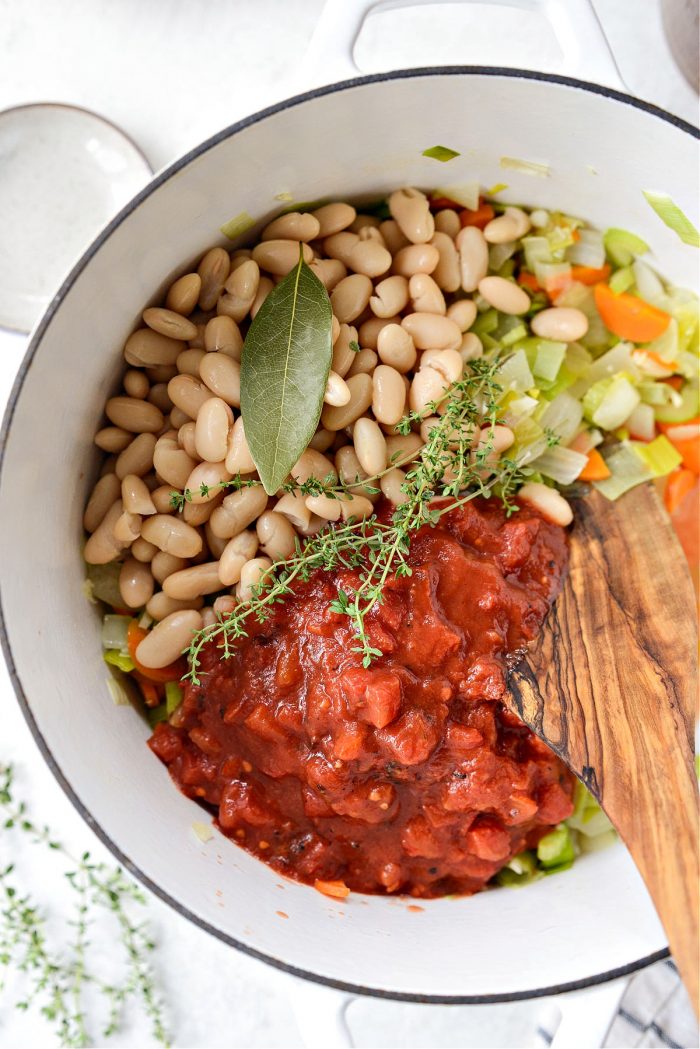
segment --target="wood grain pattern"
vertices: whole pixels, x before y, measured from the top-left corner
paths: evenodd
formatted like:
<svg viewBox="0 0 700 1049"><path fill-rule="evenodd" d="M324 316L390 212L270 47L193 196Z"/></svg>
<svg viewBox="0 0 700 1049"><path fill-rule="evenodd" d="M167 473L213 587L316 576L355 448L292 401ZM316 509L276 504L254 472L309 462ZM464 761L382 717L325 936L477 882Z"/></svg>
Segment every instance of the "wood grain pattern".
<svg viewBox="0 0 700 1049"><path fill-rule="evenodd" d="M697 1011L699 946L698 937L698 789L693 763L693 729L697 691L697 634L695 597L683 553L653 487L643 485L613 504L595 492L576 502L569 577L536 645L511 674L509 705L571 767L601 803L626 844L643 877L669 938L670 947Z"/></svg>

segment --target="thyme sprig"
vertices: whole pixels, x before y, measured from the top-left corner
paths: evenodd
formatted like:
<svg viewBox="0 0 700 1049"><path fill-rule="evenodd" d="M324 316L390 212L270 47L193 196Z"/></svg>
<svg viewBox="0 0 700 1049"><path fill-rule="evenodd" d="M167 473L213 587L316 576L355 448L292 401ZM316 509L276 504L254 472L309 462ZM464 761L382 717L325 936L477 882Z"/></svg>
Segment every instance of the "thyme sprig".
<svg viewBox="0 0 700 1049"><path fill-rule="evenodd" d="M512 496L524 478L516 461L503 456L494 456L493 438L502 390L495 378L501 360L474 360L467 375L451 386L440 400L428 406L430 412L439 416L418 457L411 463L401 487L405 497L387 523L373 516L338 527L327 527L301 545L298 541L294 556L278 562L263 575L249 602L238 605L232 612L194 635L189 651L189 680L198 685L202 649L208 642L217 641L223 658L230 658L234 641L247 635L247 623L252 619L262 623L293 590L293 583L307 581L312 572L320 568L328 571L342 567L358 569L358 584L352 593L339 589L331 608L351 619L357 639L355 648L366 667L383 653L371 640L368 616L382 600L383 589L390 577L398 578L411 574L408 558L411 535L425 525L435 525L444 514L478 496L499 495L508 514L515 509ZM310 494L325 494L337 498L347 498L353 488L381 478L381 474L347 485L328 479ZM422 413L411 412L400 423L398 429L406 435L423 418ZM474 448L477 431L482 431L478 446ZM435 502L441 499L450 500L446 505ZM489 437L483 441L484 428Z"/></svg>
<svg viewBox="0 0 700 1049"><path fill-rule="evenodd" d="M93 862L88 851L76 858L48 829L33 822L24 803L17 801L13 793L14 767L0 764L0 806L5 834L16 831L64 858L71 867L64 874L75 895L73 917L65 920L70 931L60 945L50 942L46 914L28 893L19 890L14 863L0 865L0 967L24 976L28 988L14 1007L25 1012L35 1006L53 1026L61 1045L81 1047L96 1044L86 1017L86 992L92 987L106 1002L109 1010L101 1031L105 1038L119 1031L124 1010L134 1002L150 1020L152 1036L162 1046L169 1045L162 1006L149 959L155 945L146 924L135 920L131 911L147 902L139 887L118 867L110 870L105 864ZM102 978L92 968L90 931L100 914L107 912L116 923L125 964L125 976L114 982ZM4 990L4 981L0 980L0 991Z"/></svg>

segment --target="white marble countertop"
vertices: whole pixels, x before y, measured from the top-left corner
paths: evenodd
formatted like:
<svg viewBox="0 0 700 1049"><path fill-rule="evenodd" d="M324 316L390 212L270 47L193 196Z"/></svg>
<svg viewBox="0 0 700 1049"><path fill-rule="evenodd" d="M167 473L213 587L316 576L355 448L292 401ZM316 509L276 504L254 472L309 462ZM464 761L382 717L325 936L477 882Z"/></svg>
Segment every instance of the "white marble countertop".
<svg viewBox="0 0 700 1049"><path fill-rule="evenodd" d="M52 100L82 105L108 117L131 135L156 168L232 121L290 92L283 89L299 65L323 0L170 0L166 2L91 0L0 0L0 109L26 102ZM193 926L154 898L148 908L159 945L155 963L169 1006L169 1019L176 1046L300 1046L284 978L271 977L268 968L225 946ZM417 1006L361 998L350 1007L349 1020L357 1046L498 1047L532 1045L542 1003L471 1007ZM656 0L594 0L629 90L691 121L696 121L697 99L674 66L663 36ZM110 859L67 800L44 764L18 710L4 666L0 664L0 701L3 725L0 760L16 762L22 792L42 822L48 822L77 853L89 848L96 857ZM33 1049L54 1043L45 1021L0 1006L0 1046ZM32 851L23 848L16 860L28 890L60 906L61 891ZM26 340L0 331L0 407L4 405ZM528 48L513 40L502 40L510 64L540 69L543 51L535 39ZM110 1044L131 1045L148 1043L146 1026L128 1028ZM464 53L463 63L493 61L493 57ZM442 56L429 50L420 64L435 64Z"/></svg>

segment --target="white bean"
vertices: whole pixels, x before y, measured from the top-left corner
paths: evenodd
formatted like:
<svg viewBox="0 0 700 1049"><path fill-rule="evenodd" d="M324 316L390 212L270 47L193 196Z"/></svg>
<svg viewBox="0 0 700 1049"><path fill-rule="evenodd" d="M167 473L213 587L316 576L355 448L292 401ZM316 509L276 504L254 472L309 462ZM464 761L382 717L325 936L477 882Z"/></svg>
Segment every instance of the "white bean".
<svg viewBox="0 0 700 1049"><path fill-rule="evenodd" d="M520 315L526 313L530 306L530 299L525 290L512 281L498 276L487 276L479 281L478 288L479 292L488 304L501 312L511 315Z"/></svg>
<svg viewBox="0 0 700 1049"><path fill-rule="evenodd" d="M168 596L178 600L191 600L221 590L222 586L219 576L219 562L205 562L171 574L163 582L163 590Z"/></svg>
<svg viewBox="0 0 700 1049"><path fill-rule="evenodd" d="M225 495L225 490L221 489L205 502L196 502L189 500L185 501L182 513L183 520L194 527L197 527L208 522L215 508L222 502Z"/></svg>
<svg viewBox="0 0 700 1049"><path fill-rule="evenodd" d="M479 358L483 355L483 345L480 339L475 333L467 332L463 336L459 351L462 360L465 364L472 360Z"/></svg>
<svg viewBox="0 0 700 1049"><path fill-rule="evenodd" d="M436 314L416 312L408 315L401 322L402 326L411 336L417 349L455 349L461 345L462 334L457 324L448 318Z"/></svg>
<svg viewBox="0 0 700 1049"><path fill-rule="evenodd" d="M408 501L409 496L406 492L402 491L402 486L405 482L406 472L399 468L395 468L390 470L379 479L379 483L383 496L396 505L400 505Z"/></svg>
<svg viewBox="0 0 700 1049"><path fill-rule="evenodd" d="M83 526L87 532L92 533L98 528L107 513L119 497L121 488L119 480L115 473L107 473L98 480L92 492L85 509L83 519Z"/></svg>
<svg viewBox="0 0 700 1049"><path fill-rule="evenodd" d="M285 276L298 264L300 253L300 244L299 240L283 239L276 239L263 242L255 246L252 253L252 257L259 267L276 276ZM303 260L308 264L313 260L314 254L308 244L303 243Z"/></svg>
<svg viewBox="0 0 700 1049"><path fill-rule="evenodd" d="M264 552L272 561L285 560L293 556L296 548L296 535L294 529L286 516L273 510L264 512L258 519L256 523L257 537Z"/></svg>
<svg viewBox="0 0 700 1049"><path fill-rule="evenodd" d="M185 449L180 447L177 439L164 434L157 442L153 456L153 463L157 473L165 483L181 490L187 486L187 481L196 465L196 460Z"/></svg>
<svg viewBox="0 0 700 1049"><path fill-rule="evenodd" d="M350 401L351 395L350 390L342 377L333 371L331 371L328 376L324 398L324 403L330 405L341 406L345 405Z"/></svg>
<svg viewBox="0 0 700 1049"><path fill-rule="evenodd" d="M311 516L311 512L306 505L304 496L299 492L287 492L281 496L274 508L275 512L283 515L288 518L291 523L296 529L300 530L308 526Z"/></svg>
<svg viewBox="0 0 700 1049"><path fill-rule="evenodd" d="M176 364L179 374L187 374L199 379L199 366L201 361L206 354L206 351L202 349L185 349L178 357ZM168 395L168 401L171 403Z"/></svg>
<svg viewBox="0 0 700 1049"><path fill-rule="evenodd" d="M471 327L475 320L477 315L477 310L476 303L470 299L461 299L451 304L447 310L447 316L457 324L461 332L466 332Z"/></svg>
<svg viewBox="0 0 700 1049"><path fill-rule="evenodd" d="M435 216L435 226L437 231L447 234L452 240L457 236L461 228L461 224L458 213L454 209L446 208L437 212Z"/></svg>
<svg viewBox="0 0 700 1049"><path fill-rule="evenodd" d="M273 281L266 276L261 276L256 297L251 307L250 312L251 319L254 319L265 300L275 286Z"/></svg>
<svg viewBox="0 0 700 1049"><path fill-rule="evenodd" d="M329 294L336 287L339 282L347 276L347 269L342 261L335 259L315 259L310 268L324 285Z"/></svg>
<svg viewBox="0 0 700 1049"><path fill-rule="evenodd" d="M221 583L226 586L234 586L240 579L241 571L246 562L254 558L258 548L258 537L250 531L245 531L229 540L220 556L218 572Z"/></svg>
<svg viewBox="0 0 700 1049"><path fill-rule="evenodd" d="M139 536L133 543L131 549L131 553L134 558L140 562L145 563L151 563L157 551L156 547Z"/></svg>
<svg viewBox="0 0 700 1049"><path fill-rule="evenodd" d="M330 258L339 261L347 266L349 265L352 251L359 243L359 237L355 232L344 231L327 237L323 242L323 250Z"/></svg>
<svg viewBox="0 0 700 1049"><path fill-rule="evenodd" d="M156 621L160 621L175 612L188 609L200 609L204 603L201 597L188 600L178 600L170 597L162 591L153 595L146 605L146 612Z"/></svg>
<svg viewBox="0 0 700 1049"><path fill-rule="evenodd" d="M218 397L212 397L203 404L197 415L195 433L195 447L198 455L201 459L211 463L221 462L226 458L230 428L233 424L233 414L227 403Z"/></svg>
<svg viewBox="0 0 700 1049"><path fill-rule="evenodd" d="M141 371L137 369L129 369L124 375L123 380L123 384L125 392L128 396L143 399L147 398L149 392L150 386L147 376Z"/></svg>
<svg viewBox="0 0 700 1049"><path fill-rule="evenodd" d="M114 525L114 535L115 539L128 545L132 543L140 534L142 519L140 515L131 513L124 510Z"/></svg>
<svg viewBox="0 0 700 1049"><path fill-rule="evenodd" d="M258 264L253 259L241 259L239 265L235 267L225 284L225 294L217 301L217 314L228 316L238 323L246 317L256 297L260 280L260 270Z"/></svg>
<svg viewBox="0 0 700 1049"><path fill-rule="evenodd" d="M158 583L162 584L167 576L186 567L188 563L186 559L179 557L167 552L158 550L154 555L151 564L151 570L154 577Z"/></svg>
<svg viewBox="0 0 700 1049"><path fill-rule="evenodd" d="M240 578L236 588L236 595L239 601L245 603L251 600L254 595L254 589L260 585L261 581L273 564L268 557L257 557L245 563L242 568Z"/></svg>
<svg viewBox="0 0 700 1049"><path fill-rule="evenodd" d="M427 243L425 244L412 244L402 248L395 254L392 268L395 274L410 277L417 273L432 273L436 268L440 260L440 253L435 245Z"/></svg>
<svg viewBox="0 0 700 1049"><path fill-rule="evenodd" d="M484 228L484 237L489 244L501 244L518 240L528 232L531 226L530 217L521 208L508 206L503 214L491 220Z"/></svg>
<svg viewBox="0 0 700 1049"><path fill-rule="evenodd" d="M372 401L373 391L372 378L368 375L363 373L351 376L346 381L351 393L351 400L345 406L325 406L322 412L321 419L322 426L327 430L338 431L355 422L369 407Z"/></svg>
<svg viewBox="0 0 700 1049"><path fill-rule="evenodd" d="M249 474L255 472L256 468L245 434L243 419L239 416L230 432L227 454L225 460L226 469L230 472L232 476Z"/></svg>
<svg viewBox="0 0 700 1049"><path fill-rule="evenodd" d="M378 356L374 350L367 348L363 348L356 354L348 374L348 379L361 374L365 374L371 376L378 362Z"/></svg>
<svg viewBox="0 0 700 1049"><path fill-rule="evenodd" d="M541 311L534 316L531 321L531 327L533 332L542 338L569 343L582 338L588 330L588 320L586 316L581 310L571 307L553 307Z"/></svg>
<svg viewBox="0 0 700 1049"><path fill-rule="evenodd" d="M139 608L145 606L152 596L154 587L154 580L148 567L134 558L128 558L121 567L119 577L119 588L122 599L128 608Z"/></svg>
<svg viewBox="0 0 700 1049"><path fill-rule="evenodd" d="M114 426L102 428L95 436L94 442L97 447L106 452L112 454L117 454L124 450L133 440L133 433Z"/></svg>
<svg viewBox="0 0 700 1049"><path fill-rule="evenodd" d="M401 373L404 374L413 368L417 359L417 355L414 342L408 331L399 324L393 323L383 328L378 335L377 347L379 356L383 363L391 366Z"/></svg>
<svg viewBox="0 0 700 1049"><path fill-rule="evenodd" d="M155 405L141 399L123 396L109 398L105 406L105 413L111 422L121 429L137 434L159 432L162 428L164 420L162 412Z"/></svg>
<svg viewBox="0 0 700 1049"><path fill-rule="evenodd" d="M357 457L362 467L371 477L384 470L387 464L387 453L385 436L376 422L368 418L363 417L356 421L353 432L353 441Z"/></svg>
<svg viewBox="0 0 700 1049"><path fill-rule="evenodd" d="M474 292L477 288L480 281L487 275L489 262L488 245L481 230L473 226L469 226L462 229L457 237L456 242L459 253L461 284L462 289L467 292Z"/></svg>
<svg viewBox="0 0 700 1049"><path fill-rule="evenodd" d="M241 532L250 524L266 509L268 497L261 484L240 489L225 497L221 505L214 510L209 522L209 526L213 534L219 539L229 539Z"/></svg>
<svg viewBox="0 0 700 1049"><path fill-rule="evenodd" d="M232 475L226 468L225 462L203 462L197 465L189 476L185 487L191 492L190 501L194 505L210 502L219 493L221 483L231 480Z"/></svg>
<svg viewBox="0 0 700 1049"><path fill-rule="evenodd" d="M308 242L322 236L320 222L317 216L310 213L290 212L279 216L267 225L262 232L261 241L273 240L277 238Z"/></svg>
<svg viewBox="0 0 700 1049"><path fill-rule="evenodd" d="M379 333L391 323L397 323L401 318L397 315L393 315L387 318L370 317L361 324L358 330L358 337L361 347L377 350Z"/></svg>
<svg viewBox="0 0 700 1049"><path fill-rule="evenodd" d="M404 465L418 457L423 446L423 442L420 435L412 432L406 435L392 435L386 437L388 464Z"/></svg>
<svg viewBox="0 0 700 1049"><path fill-rule="evenodd" d="M214 308L230 271L230 258L227 251L219 246L209 250L202 258L197 271L201 281L201 288L199 298L199 305L202 310L207 311Z"/></svg>
<svg viewBox="0 0 700 1049"><path fill-rule="evenodd" d="M167 666L176 660L190 643L193 634L202 628L202 616L198 611L190 609L174 612L158 623L139 644L136 651L136 657L139 663L150 669L158 669Z"/></svg>
<svg viewBox="0 0 700 1049"><path fill-rule="evenodd" d="M431 313L441 315L446 314L446 306L443 294L435 280L429 274L415 274L409 280L409 291L412 307L415 312Z"/></svg>
<svg viewBox="0 0 700 1049"><path fill-rule="evenodd" d="M190 375L182 374L174 377L168 384L168 394L172 402L190 418L194 420L203 404L212 396L212 391L202 382ZM202 362L214 356L219 356L214 354L206 354ZM222 357L230 363L235 364L228 357Z"/></svg>
<svg viewBox="0 0 700 1049"><path fill-rule="evenodd" d="M240 407L240 364L235 359L221 352L216 352L207 354L200 364L200 376L210 392L207 396L214 394L231 406Z"/></svg>
<svg viewBox="0 0 700 1049"><path fill-rule="evenodd" d="M83 554L85 561L89 564L105 564L114 560L129 543L118 540L114 534L114 528L123 511L121 499L117 499L109 509L86 543Z"/></svg>
<svg viewBox="0 0 700 1049"><path fill-rule="evenodd" d="M406 187L395 191L391 194L388 201L389 209L393 218L406 238L413 243L424 243L430 240L435 230L434 221L427 197L420 191L411 187Z"/></svg>
<svg viewBox="0 0 700 1049"><path fill-rule="evenodd" d="M157 513L154 505L148 488L142 479L136 475L130 474L124 477L121 484L121 494L125 510L131 513L146 516Z"/></svg>
<svg viewBox="0 0 700 1049"><path fill-rule="evenodd" d="M170 515L158 514L149 517L143 522L141 533L143 538L157 546L159 550L173 554L177 557L188 558L195 556L202 550L202 539L198 532L190 525Z"/></svg>
<svg viewBox="0 0 700 1049"><path fill-rule="evenodd" d="M376 367L373 376L373 395L372 408L375 418L381 423L392 425L396 424L403 415L405 406L406 392L402 376L396 368L383 364Z"/></svg>
<svg viewBox="0 0 700 1049"><path fill-rule="evenodd" d="M206 325L204 336L204 349L208 352L217 352L225 355L237 361L241 359L243 339L236 322L229 316L222 315L211 318Z"/></svg>
<svg viewBox="0 0 700 1049"><path fill-rule="evenodd" d="M354 360L355 356L355 351L350 347L350 343L355 343L358 339L358 333L356 328L347 324L341 324L339 333L333 347L333 353L331 366L332 370L342 377L346 375Z"/></svg>
<svg viewBox="0 0 700 1049"><path fill-rule="evenodd" d="M341 517L343 521L356 520L364 519L372 514L374 510L373 504L369 499L359 495L351 495L351 496L340 499Z"/></svg>
<svg viewBox="0 0 700 1049"><path fill-rule="evenodd" d="M121 481L128 474L134 474L138 476L143 476L149 472L153 466L156 443L155 435L147 433L137 435L131 443L118 457L114 468L117 476Z"/></svg>
<svg viewBox="0 0 700 1049"><path fill-rule="evenodd" d="M410 406L413 411L429 414L433 409L429 406L441 399L448 384L444 376L435 369L429 366L420 368L414 377L411 386L409 401Z"/></svg>
<svg viewBox="0 0 700 1049"><path fill-rule="evenodd" d="M461 275L458 251L451 236L444 232L437 231L430 242L438 250L439 260L432 274L436 283L443 291L454 292L461 287Z"/></svg>
<svg viewBox="0 0 700 1049"><path fill-rule="evenodd" d="M337 482L338 478L333 462L321 453L308 447L291 470L291 475L298 484L303 484L311 478L332 483Z"/></svg>
<svg viewBox="0 0 700 1049"><path fill-rule="evenodd" d="M342 279L334 289L330 296L333 312L341 323L349 323L359 316L367 307L373 288L370 278L362 274L356 273Z"/></svg>
<svg viewBox="0 0 700 1049"><path fill-rule="evenodd" d="M325 495L319 495L315 496L310 496L305 499L306 506L312 513L326 521L336 521L340 519L341 511L340 500L332 499Z"/></svg>
<svg viewBox="0 0 700 1049"><path fill-rule="evenodd" d="M186 342L196 337L197 333L196 325L175 311L158 307L150 307L143 311L143 321L151 329L165 336Z"/></svg>
<svg viewBox="0 0 700 1049"><path fill-rule="evenodd" d="M316 209L313 214L319 224L318 237L324 238L345 229L352 224L356 217L356 209L345 202L334 202Z"/></svg>
<svg viewBox="0 0 700 1049"><path fill-rule="evenodd" d="M386 278L378 283L374 289L374 295L370 296L369 305L376 317L385 318L393 317L398 314L406 307L409 297L408 282L405 276L395 275Z"/></svg>
<svg viewBox="0 0 700 1049"><path fill-rule="evenodd" d="M124 350L124 355L127 363L133 366L151 368L157 366L174 365L177 357L183 348L181 341L158 333L148 328L142 328L131 334L127 340Z"/></svg>
<svg viewBox="0 0 700 1049"><path fill-rule="evenodd" d="M536 509L545 517L554 523L565 527L573 521L573 513L569 504L559 492L539 482L528 482L519 489L518 498Z"/></svg>

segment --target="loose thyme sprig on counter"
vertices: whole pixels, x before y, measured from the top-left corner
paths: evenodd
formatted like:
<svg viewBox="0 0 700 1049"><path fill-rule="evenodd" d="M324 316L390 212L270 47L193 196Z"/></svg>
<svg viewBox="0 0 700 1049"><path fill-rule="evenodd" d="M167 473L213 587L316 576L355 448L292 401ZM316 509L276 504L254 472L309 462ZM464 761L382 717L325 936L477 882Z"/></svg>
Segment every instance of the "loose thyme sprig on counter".
<svg viewBox="0 0 700 1049"><path fill-rule="evenodd" d="M61 1045L82 1047L95 1044L95 1033L90 1031L86 1010L86 990L95 989L107 1007L102 1032L105 1039L121 1030L124 1011L135 1003L150 1021L152 1037L159 1045L169 1045L160 997L148 957L154 948L148 926L132 917L133 905L144 905L147 900L137 885L120 868L92 862L89 852L75 858L47 827L34 823L24 803L15 800L13 766L0 764L0 810L4 835L15 830L59 855L71 865L64 875L75 894L73 917L65 919L71 930L57 943L51 941L44 911L22 888L13 864L0 863L0 966L22 975L28 988L14 1007L25 1012L35 1006L54 1027ZM107 981L93 969L90 930L99 913L109 913L118 927L117 943L123 958L111 958L111 964L122 974Z"/></svg>
<svg viewBox="0 0 700 1049"><path fill-rule="evenodd" d="M470 374L452 385L440 402L429 405L430 411L442 413L401 486L407 500L396 507L388 524L373 516L338 527L328 527L298 547L293 557L276 563L262 578L248 603L241 604L219 622L196 633L189 649L189 679L197 685L202 646L217 638L224 659L232 656L231 643L247 634L245 622L252 617L262 623L270 616L274 605L283 601L292 591L293 582L307 580L315 569L359 568L359 585L353 593L340 590L331 608L350 617L357 635L356 649L366 667L383 653L371 644L367 629L367 616L382 599L383 588L390 576L398 577L411 574L407 560L411 534L425 525L435 525L442 515L480 495L498 494L509 514L515 508L511 498L523 478L515 461L502 456L495 467L490 466L491 439L473 449L476 430L496 425L500 387L494 378L502 360L478 360L471 362ZM318 490L333 498L348 498L354 486L330 483ZM413 423L421 421L422 414L411 413L400 422L401 431L408 434ZM435 506L434 499L450 498L449 506ZM357 482L365 486L383 474Z"/></svg>

